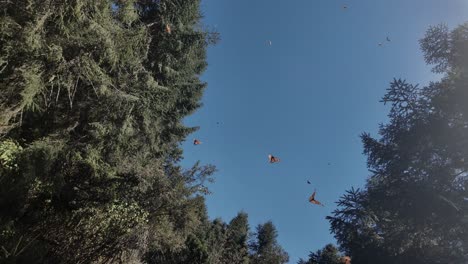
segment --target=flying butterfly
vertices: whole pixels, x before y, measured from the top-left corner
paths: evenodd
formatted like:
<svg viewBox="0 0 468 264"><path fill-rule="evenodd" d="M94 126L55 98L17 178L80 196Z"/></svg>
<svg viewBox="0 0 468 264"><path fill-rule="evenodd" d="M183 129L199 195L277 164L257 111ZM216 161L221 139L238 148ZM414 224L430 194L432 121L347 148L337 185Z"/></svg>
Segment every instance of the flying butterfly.
<svg viewBox="0 0 468 264"><path fill-rule="evenodd" d="M171 28L169 24L166 24L166 33L171 34Z"/></svg>
<svg viewBox="0 0 468 264"><path fill-rule="evenodd" d="M200 145L202 142L197 139L196 138L193 142L194 145Z"/></svg>
<svg viewBox="0 0 468 264"><path fill-rule="evenodd" d="M340 263L343 264L351 264L351 258L349 256L345 256L340 258Z"/></svg>
<svg viewBox="0 0 468 264"><path fill-rule="evenodd" d="M309 198L309 202L313 204L324 206L322 203L315 199L316 191L315 189L313 193Z"/></svg>
<svg viewBox="0 0 468 264"><path fill-rule="evenodd" d="M281 160L277 157L273 156L270 154L269 153L268 158L270 163L276 163L280 161Z"/></svg>

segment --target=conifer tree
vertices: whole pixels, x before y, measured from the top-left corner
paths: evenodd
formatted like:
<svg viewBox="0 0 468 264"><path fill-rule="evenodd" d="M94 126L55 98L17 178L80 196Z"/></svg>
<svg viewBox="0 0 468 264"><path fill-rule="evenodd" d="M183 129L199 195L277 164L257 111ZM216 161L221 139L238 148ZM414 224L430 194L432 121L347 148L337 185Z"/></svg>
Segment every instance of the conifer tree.
<svg viewBox="0 0 468 264"><path fill-rule="evenodd" d="M258 225L256 229L256 239L250 244L251 250L251 263L256 264L266 263L277 264L287 263L290 260L288 255L277 242L277 236L278 236L276 228L270 220L264 224Z"/></svg>
<svg viewBox="0 0 468 264"><path fill-rule="evenodd" d="M466 103L468 96L468 24L464 24L450 32L446 26L431 27L420 43L427 63L434 65L434 71L443 75L441 80L422 87L410 84L402 80L393 80L382 102L391 104L388 124L380 126L380 139L376 139L367 134L363 134L364 152L368 157L368 166L372 174L364 190L351 190L338 201L339 207L330 218L331 227L342 249L351 255L354 263L464 263L468 261L466 253L468 249L467 230L468 203L464 200L468 195L468 151L468 107Z"/></svg>
<svg viewBox="0 0 468 264"><path fill-rule="evenodd" d="M227 224L220 219L214 219L210 224L207 229L206 234L207 232L207 238L206 238L208 246L209 251L210 251L208 263L216 264L220 264L224 263L223 261L224 247L226 239Z"/></svg>
<svg viewBox="0 0 468 264"><path fill-rule="evenodd" d="M340 257L339 250L332 244L327 244L324 248L315 252L311 252L309 255L309 259L306 261L302 259L299 260L298 264L341 264L340 260L341 256Z"/></svg>
<svg viewBox="0 0 468 264"><path fill-rule="evenodd" d="M244 264L249 262L248 248L249 230L248 221L248 217L246 213L240 212L236 217L231 220L227 228L226 233L226 240L224 248L223 263Z"/></svg>
<svg viewBox="0 0 468 264"><path fill-rule="evenodd" d="M206 67L206 47L217 39L217 35L206 31L201 24L200 0L153 1L135 0L18 0L0 1L0 122L2 167L0 171L0 262L33 263L78 263L103 262L126 263L139 260L151 249L181 251L189 245L198 245L191 235L203 221L204 201L200 196L208 193L205 183L215 170L213 166L202 166L197 163L187 171L178 165L182 152L179 145L194 128L185 127L182 123L183 118L197 109L205 84L198 78ZM163 29L166 24L174 28L170 34Z"/></svg>

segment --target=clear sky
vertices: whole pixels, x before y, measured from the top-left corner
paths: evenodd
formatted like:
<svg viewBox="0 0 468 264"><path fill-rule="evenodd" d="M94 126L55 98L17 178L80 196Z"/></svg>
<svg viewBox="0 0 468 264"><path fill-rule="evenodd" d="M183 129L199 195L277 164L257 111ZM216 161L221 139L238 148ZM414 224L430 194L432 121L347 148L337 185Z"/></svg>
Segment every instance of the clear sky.
<svg viewBox="0 0 468 264"><path fill-rule="evenodd" d="M186 120L186 125L202 127L183 144L185 159L182 163L187 166L197 161L217 165L216 182L209 187L214 193L206 198L210 218L220 217L227 222L241 210L247 211L252 231L260 223L272 220L279 232L278 240L290 256L290 263L296 263L299 259L335 240L329 230L329 223L325 219L335 208L335 203L347 188L363 186L368 175L359 135L363 132L370 132L375 137L379 123L385 122L388 108L379 102L390 82L395 77L423 85L436 77L425 64L417 43L430 25L445 23L451 28L468 20L468 0L210 0L202 0L205 23L216 28L221 34L221 43L209 49L208 69L202 78L209 83L203 98L204 106ZM317 188L317 199L327 206L321 207L310 204L307 197ZM279 157L282 162L270 165L266 157L269 153ZM191 142L196 137L204 143L194 147ZM273 45L266 45L269 39Z"/></svg>

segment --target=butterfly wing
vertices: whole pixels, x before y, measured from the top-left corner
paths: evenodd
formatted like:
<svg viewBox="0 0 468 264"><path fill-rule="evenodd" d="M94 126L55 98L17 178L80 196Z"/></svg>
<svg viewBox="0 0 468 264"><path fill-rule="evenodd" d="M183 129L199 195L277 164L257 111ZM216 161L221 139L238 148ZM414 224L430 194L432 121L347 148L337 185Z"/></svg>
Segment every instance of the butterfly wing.
<svg viewBox="0 0 468 264"><path fill-rule="evenodd" d="M322 203L316 200L314 200L314 204L322 206L324 206Z"/></svg>
<svg viewBox="0 0 468 264"><path fill-rule="evenodd" d="M340 262L343 264L350 264L351 258L347 256L342 257L340 258Z"/></svg>
<svg viewBox="0 0 468 264"><path fill-rule="evenodd" d="M322 203L315 199L316 191L314 191L314 193L310 196L309 201L313 204L324 206Z"/></svg>
<svg viewBox="0 0 468 264"><path fill-rule="evenodd" d="M280 159L274 156L271 155L271 154L267 157L269 158L269 162L271 163L275 163L280 161Z"/></svg>

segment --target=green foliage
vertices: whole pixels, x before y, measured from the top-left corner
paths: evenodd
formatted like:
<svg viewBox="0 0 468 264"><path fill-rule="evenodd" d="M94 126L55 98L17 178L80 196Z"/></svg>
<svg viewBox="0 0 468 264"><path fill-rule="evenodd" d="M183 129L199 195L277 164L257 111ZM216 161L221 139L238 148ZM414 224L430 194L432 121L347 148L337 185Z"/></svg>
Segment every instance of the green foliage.
<svg viewBox="0 0 468 264"><path fill-rule="evenodd" d="M224 247L224 252L222 260L222 263L230 263L243 264L249 262L248 242L249 236L249 232L248 217L246 213L242 212L230 221L230 222L227 228L226 233L226 239Z"/></svg>
<svg viewBox="0 0 468 264"><path fill-rule="evenodd" d="M393 80L382 102L391 104L388 123L380 127L380 139L374 139L368 134L363 134L364 152L368 157L368 166L372 174L364 190L350 190L338 202L339 207L329 219L331 223L331 227L342 249L351 255L354 263L462 263L468 261L466 254L468 248L466 215L468 215L468 205L463 198L467 197L468 146L468 108L466 102L468 98L468 25L465 24L450 32L446 26L431 27L420 43L427 62L434 65L434 71L445 74L441 81L431 83L424 88L409 84L402 80Z"/></svg>
<svg viewBox="0 0 468 264"><path fill-rule="evenodd" d="M328 244L322 249L315 252L311 252L309 255L309 260L307 261L300 259L299 264L341 264L340 258L343 256L340 256L339 251L334 245L330 244Z"/></svg>
<svg viewBox="0 0 468 264"><path fill-rule="evenodd" d="M206 84L199 79L206 67L206 48L220 39L218 34L205 29L201 23L200 0L20 0L0 2L0 91L0 136L9 139L0 141L0 263L248 263L249 259L248 245L249 233L247 214L241 213L228 224L218 219L210 222L207 216L204 196L210 193L207 186L216 170L214 166L197 163L187 170L178 165L183 155L179 144L197 128L184 127L182 120L197 109ZM287 255L276 244L276 232L273 225L266 225L275 234L268 247L262 250L283 263L287 261Z"/></svg>
<svg viewBox="0 0 468 264"><path fill-rule="evenodd" d="M12 170L18 168L18 164L16 162L18 156L21 152L24 149L18 144L12 140L6 140L0 142L0 165L2 170Z"/></svg>
<svg viewBox="0 0 468 264"><path fill-rule="evenodd" d="M207 226L205 231L208 248L210 251L208 262L214 264L219 264L224 263L223 255L226 250L225 248L226 234L227 225L219 219L215 219L214 221Z"/></svg>
<svg viewBox="0 0 468 264"><path fill-rule="evenodd" d="M183 156L179 145L195 128L184 127L182 119L197 110L205 85L199 78L206 67L206 47L217 39L217 35L202 28L199 0L157 1L65 0L19 0L0 2L0 119L0 135L9 139L0 143L0 201L0 262L35 263L123 263L138 262L153 249L162 252L181 252L188 256L199 256L200 261L209 259L209 249L197 233L207 220L202 196L210 193L206 185L215 171L214 166L196 164L186 171L177 164ZM166 23L172 24L173 31L170 35L163 29Z"/></svg>
<svg viewBox="0 0 468 264"><path fill-rule="evenodd" d="M256 229L256 240L252 241L250 245L251 251L251 263L257 264L263 263L280 264L289 262L289 256L281 247L277 242L277 236L278 236L276 228L270 220L264 224L258 225Z"/></svg>

